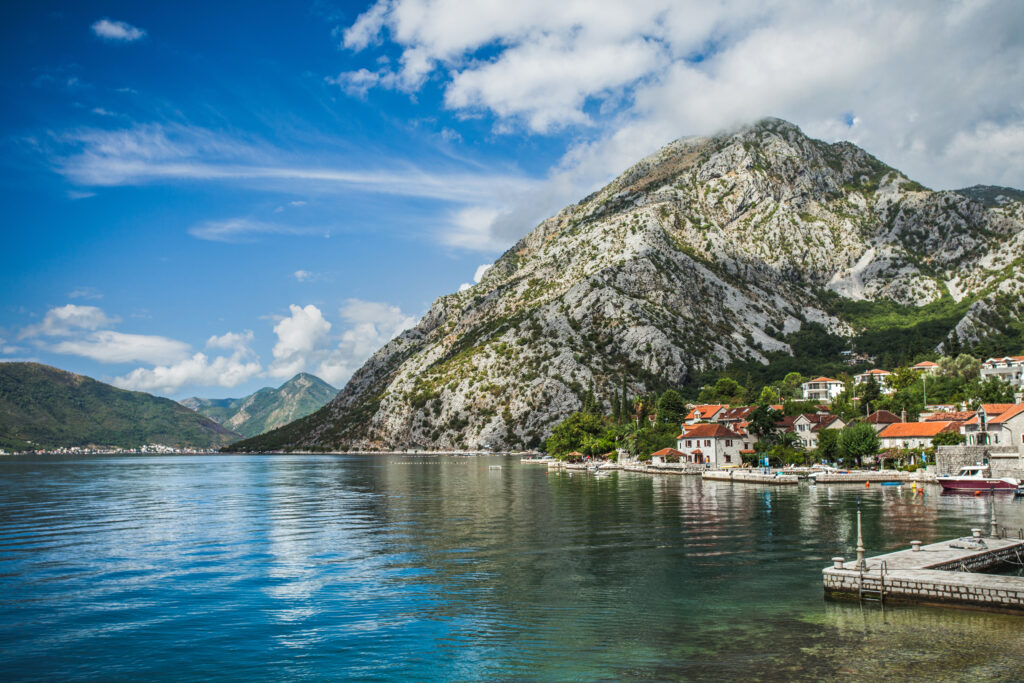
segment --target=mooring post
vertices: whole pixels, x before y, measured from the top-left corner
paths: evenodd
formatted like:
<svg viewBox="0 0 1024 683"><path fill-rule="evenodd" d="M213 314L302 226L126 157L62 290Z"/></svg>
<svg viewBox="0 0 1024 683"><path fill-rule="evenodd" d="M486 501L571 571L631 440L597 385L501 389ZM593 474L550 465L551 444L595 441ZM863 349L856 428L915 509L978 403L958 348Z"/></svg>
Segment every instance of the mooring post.
<svg viewBox="0 0 1024 683"><path fill-rule="evenodd" d="M998 537L998 528L996 518L996 513L995 509L996 505L993 486L990 483L991 512L991 536L995 538Z"/></svg>
<svg viewBox="0 0 1024 683"><path fill-rule="evenodd" d="M857 569L862 570L866 569L866 565L864 557L865 548L864 550L862 533L861 510L861 499L858 495L857 502L857 531L858 535L857 546Z"/></svg>

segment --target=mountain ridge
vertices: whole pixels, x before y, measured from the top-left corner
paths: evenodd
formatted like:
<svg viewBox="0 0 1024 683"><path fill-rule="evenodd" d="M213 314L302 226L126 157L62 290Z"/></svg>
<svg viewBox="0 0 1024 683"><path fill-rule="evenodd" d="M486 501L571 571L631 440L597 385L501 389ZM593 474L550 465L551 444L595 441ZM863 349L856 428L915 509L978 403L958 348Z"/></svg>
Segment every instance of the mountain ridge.
<svg viewBox="0 0 1024 683"><path fill-rule="evenodd" d="M954 191L932 191L850 143L813 140L787 121L768 119L726 134L679 139L636 163L606 186L541 223L500 257L473 288L438 298L421 321L376 352L331 403L309 417L238 446L243 449L304 448L510 448L538 445L556 422L580 407L589 389L607 406L624 382L630 395L692 384L695 377L739 363L762 365L818 338L870 348L882 331L915 352L984 344L1007 351L1023 345L1024 203L1006 195L993 207Z"/></svg>
<svg viewBox="0 0 1024 683"><path fill-rule="evenodd" d="M122 390L91 378L33 362L0 362L0 446L13 449L27 449L97 445L131 448L154 443L170 446L197 447L219 447L237 439L239 435L171 400L140 392Z"/></svg>
<svg viewBox="0 0 1024 683"><path fill-rule="evenodd" d="M337 393L337 389L310 373L299 373L277 388L265 387L242 398L208 399L192 397L179 401L182 405L203 415L221 424L244 437L252 437L276 428L312 413L332 399Z"/></svg>

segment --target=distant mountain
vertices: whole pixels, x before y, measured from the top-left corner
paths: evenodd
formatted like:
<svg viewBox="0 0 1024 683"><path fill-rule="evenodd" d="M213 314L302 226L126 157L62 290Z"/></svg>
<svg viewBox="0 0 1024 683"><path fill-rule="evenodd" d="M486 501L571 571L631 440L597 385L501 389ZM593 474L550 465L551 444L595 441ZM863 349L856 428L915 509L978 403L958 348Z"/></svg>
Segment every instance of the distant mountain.
<svg viewBox="0 0 1024 683"><path fill-rule="evenodd" d="M981 203L987 208L1001 207L1011 202L1024 202L1024 191L1018 189L998 186L976 185L955 191L956 193Z"/></svg>
<svg viewBox="0 0 1024 683"><path fill-rule="evenodd" d="M890 368L922 354L965 351L986 355L1020 353L1024 345L1024 205L1017 190L972 187L959 192L930 190L849 142L828 143L810 138L785 120L767 120L715 136L680 139L637 163L609 185L546 220L499 258L474 287L437 299L422 320L377 351L330 404L308 417L232 447L238 450L535 447L592 394L606 413L615 397L676 388L693 394L708 375L725 371L770 382L792 369L809 374L851 370L840 361L846 350Z"/></svg>
<svg viewBox="0 0 1024 683"><path fill-rule="evenodd" d="M169 399L156 397L145 393L122 390L90 378L36 363L0 363L0 448L17 450L31 448L100 445L136 447L148 444L204 448L219 447L237 439L237 434Z"/></svg>
<svg viewBox="0 0 1024 683"><path fill-rule="evenodd" d="M182 405L203 415L246 437L255 436L311 414L333 399L338 390L315 376L301 372L277 388L264 388L243 398L207 399L193 397L180 401Z"/></svg>

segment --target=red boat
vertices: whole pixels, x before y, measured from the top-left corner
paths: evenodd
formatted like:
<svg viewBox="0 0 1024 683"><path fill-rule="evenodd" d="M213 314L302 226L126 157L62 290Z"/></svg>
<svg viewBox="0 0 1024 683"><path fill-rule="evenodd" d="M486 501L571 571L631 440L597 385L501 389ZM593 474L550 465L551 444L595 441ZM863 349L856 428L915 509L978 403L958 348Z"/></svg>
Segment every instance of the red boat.
<svg viewBox="0 0 1024 683"><path fill-rule="evenodd" d="M990 490L1002 492L1016 492L1022 484L1020 480L1012 478L993 478L988 476L989 470L988 465L962 466L957 474L952 476L941 476L936 479L944 490L963 491L986 491Z"/></svg>

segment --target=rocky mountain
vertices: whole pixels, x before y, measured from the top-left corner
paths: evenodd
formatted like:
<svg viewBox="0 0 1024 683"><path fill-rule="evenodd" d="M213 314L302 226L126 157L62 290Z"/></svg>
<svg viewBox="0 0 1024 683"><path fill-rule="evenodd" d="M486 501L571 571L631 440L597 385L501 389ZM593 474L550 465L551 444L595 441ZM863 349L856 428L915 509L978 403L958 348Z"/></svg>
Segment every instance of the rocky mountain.
<svg viewBox="0 0 1024 683"><path fill-rule="evenodd" d="M667 387L688 387L702 374L740 364L758 368L796 353L814 359L839 347L875 356L972 347L1019 352L1024 345L1024 205L1019 196L993 187L933 192L850 143L814 141L786 121L771 119L720 136L679 139L639 162L607 186L540 224L496 262L476 287L439 298L419 324L397 337L373 355L332 402L313 415L237 447L245 449L338 448L512 448L539 444L557 422L580 407L589 389L607 406L623 381L632 395Z"/></svg>
<svg viewBox="0 0 1024 683"><path fill-rule="evenodd" d="M207 399L194 397L182 400L181 404L217 422L242 436L251 437L279 427L316 411L335 397L338 390L317 377L306 373L299 373L277 388L264 388L243 398Z"/></svg>
<svg viewBox="0 0 1024 683"><path fill-rule="evenodd" d="M169 399L156 397L145 393L122 390L86 377L41 364L39 363L0 363L0 447L15 450L35 448L99 445L127 447L136 447L148 444L194 447L219 447L238 439L239 435Z"/></svg>

